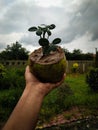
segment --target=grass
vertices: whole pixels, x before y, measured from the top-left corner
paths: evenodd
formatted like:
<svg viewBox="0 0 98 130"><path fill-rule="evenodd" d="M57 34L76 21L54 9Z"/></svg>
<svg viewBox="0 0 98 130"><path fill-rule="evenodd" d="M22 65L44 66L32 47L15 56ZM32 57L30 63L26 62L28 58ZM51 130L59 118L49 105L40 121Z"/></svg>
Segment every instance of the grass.
<svg viewBox="0 0 98 130"><path fill-rule="evenodd" d="M42 122L47 121L51 120L50 119L58 114L63 113L65 111L71 110L71 107L73 110L73 107L78 107L82 115L82 117L85 117L91 115L98 115L98 110L97 112L98 106L98 93L96 93L92 92L87 84L86 85L85 78L85 74L79 74L77 75L67 75L66 80L65 78L64 84L53 91L45 98L41 111L40 115L40 119ZM68 115L67 113L67 117L65 116L67 118L71 118L70 112Z"/></svg>
<svg viewBox="0 0 98 130"><path fill-rule="evenodd" d="M83 111L82 111L84 115L88 115L92 114L94 115L98 115L97 108L98 110L98 93L96 93L92 92L88 86L85 81L85 74L79 74L75 75L67 75L67 76L64 82L61 86L56 89L55 89L45 97L40 113L39 119L40 121L40 123L42 123L46 121L49 121L50 119L58 114L63 113L61 112L67 111L76 106L80 108L83 108ZM0 120L6 120L11 112L13 108L18 100L22 92L22 89L16 88L16 91L15 88L10 88L12 89L6 90L8 89L0 91L0 116L3 118ZM65 113L65 117L67 118L71 118L71 114L69 113L67 116Z"/></svg>
<svg viewBox="0 0 98 130"><path fill-rule="evenodd" d="M74 105L83 105L90 108L98 108L98 93L96 93L92 92L87 84L86 85L85 79L85 75L78 75L76 76L70 75L66 77L66 81L69 85L74 94Z"/></svg>

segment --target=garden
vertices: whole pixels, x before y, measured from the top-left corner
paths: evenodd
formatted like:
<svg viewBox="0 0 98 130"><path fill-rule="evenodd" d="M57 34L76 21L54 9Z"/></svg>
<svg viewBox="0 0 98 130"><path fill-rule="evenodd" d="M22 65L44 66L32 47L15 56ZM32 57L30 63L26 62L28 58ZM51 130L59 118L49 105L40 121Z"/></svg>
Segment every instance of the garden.
<svg viewBox="0 0 98 130"><path fill-rule="evenodd" d="M52 91L50 94L48 94L44 100L40 113L38 122L37 126L37 130L46 127L50 127L59 125L64 124L68 124L72 122L84 119L93 118L98 118L98 69L96 68L91 68L89 72L85 74L79 74L77 68L75 71L76 66L78 66L79 65L75 64L75 68L71 70L73 70L71 74L67 74L66 78L61 86ZM25 74L25 67L19 68L14 67L8 68L4 67L1 63L0 66L0 124L5 123L14 108L18 101L24 89L25 85L24 72Z"/></svg>

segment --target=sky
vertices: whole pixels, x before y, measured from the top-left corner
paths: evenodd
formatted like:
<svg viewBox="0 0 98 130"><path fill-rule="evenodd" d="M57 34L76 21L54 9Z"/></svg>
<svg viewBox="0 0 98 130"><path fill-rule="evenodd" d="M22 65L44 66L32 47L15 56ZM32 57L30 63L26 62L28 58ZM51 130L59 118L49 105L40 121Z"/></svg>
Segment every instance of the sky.
<svg viewBox="0 0 98 130"><path fill-rule="evenodd" d="M89 53L87 52L95 53L95 48L98 48L98 0L0 0L0 51L4 50L5 49L7 45L11 45L17 41L24 47L31 52L35 49L39 48L39 44L38 43L39 37L35 35L35 33L27 31L29 30L27 29L33 26L38 26L42 24L50 25L51 24L55 24L56 28L52 31L52 35L50 39L50 43L53 39L58 37L62 39L62 41L59 45L64 48L70 50L68 51L73 51L74 49L78 49L82 50L83 53Z"/></svg>

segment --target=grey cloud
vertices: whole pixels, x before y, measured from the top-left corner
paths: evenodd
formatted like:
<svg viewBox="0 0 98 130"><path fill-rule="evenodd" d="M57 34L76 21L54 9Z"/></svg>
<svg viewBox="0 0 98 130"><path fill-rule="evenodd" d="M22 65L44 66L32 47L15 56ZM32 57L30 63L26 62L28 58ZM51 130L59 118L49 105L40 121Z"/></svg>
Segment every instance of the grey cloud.
<svg viewBox="0 0 98 130"><path fill-rule="evenodd" d="M4 50L5 46L6 47L5 43L1 43L0 41L0 51Z"/></svg>
<svg viewBox="0 0 98 130"><path fill-rule="evenodd" d="M55 19L56 18L52 18L55 16L52 15L52 11L50 9L50 11L46 8L42 8L40 7L39 9L39 7L32 4L26 4L25 2L23 3L16 3L18 2L14 3L8 8L7 9L3 17L0 21L1 29L0 28L0 33L4 33L8 34L6 33L17 32L22 32L26 31L27 27L28 27L36 23L37 24L45 22L47 22L51 21L51 19ZM50 18L50 20L49 21L48 17ZM56 8L54 11L56 12ZM50 14L51 12L51 16ZM50 15L48 16L46 15Z"/></svg>
<svg viewBox="0 0 98 130"><path fill-rule="evenodd" d="M45 24L49 24L53 23L57 26L55 30L53 31L53 35L50 39L50 41L56 37L60 37L62 39L62 43L69 43L75 40L76 38L84 36L87 32L92 35L91 40L93 41L98 39L98 13L98 1L96 0L74 0L76 1L73 5L73 1L66 0L62 0L63 4L62 7L59 7L53 6L45 8L37 6L37 4L34 4L34 0L27 2L23 0L17 0L13 2L12 0L2 0L3 1L2 6L3 4L4 10L2 7L2 17L0 17L0 33L3 34L7 34L15 32L18 33L20 32L25 34L20 38L20 42L24 43L26 45L32 45L32 42L35 47L39 38L34 34L31 33L27 31L29 27L34 26L36 26L43 23ZM0 0L0 3L1 5L1 1ZM7 3L8 5L8 6L6 5ZM8 3L9 1L9 5Z"/></svg>
<svg viewBox="0 0 98 130"><path fill-rule="evenodd" d="M0 33L4 33L8 34L6 33L17 32L21 32L25 31L28 25L29 23L30 25L29 21L33 21L37 20L36 21L38 20L35 18L38 14L39 10L38 7L33 6L33 4L27 4L24 2L18 2L16 1L15 3L11 4L12 5L8 7L3 16L0 20L1 30L0 28ZM33 20L32 17L32 16L35 16Z"/></svg>
<svg viewBox="0 0 98 130"><path fill-rule="evenodd" d="M46 8L41 8L37 10L36 15L38 11L39 15L38 13L38 17L37 17L34 15L31 16L36 20L32 21L34 20L31 20L28 25L31 25L28 27L34 26L38 26L38 25L43 23L46 24L55 24L56 26L56 27L52 32L53 35L51 36L50 41L54 39L55 37L59 37L60 36L61 38L60 32L62 32L58 30L61 28L65 28L62 26L64 26L63 24L66 19L62 21L59 21L65 16L63 12L64 10L62 8L50 7L48 9ZM31 44L33 42L35 46L38 41L39 37L36 37L35 33L31 32L27 32L28 34L26 37L25 35L21 38L21 42L26 42L24 43L29 42L26 44ZM28 35L31 34L33 35Z"/></svg>
<svg viewBox="0 0 98 130"><path fill-rule="evenodd" d="M92 40L94 40L98 39L98 22L97 24L98 18L98 13L97 15L98 9L98 1L94 0L95 1L87 0L85 3L85 1L80 5L78 9L75 13L74 15L73 15L72 11L70 15L72 15L72 16L69 22L70 26L68 26L68 27L65 31L65 43L66 41L70 42L75 39L75 37L79 36L83 36L86 32L88 32L92 34ZM64 33L64 30L63 31Z"/></svg>
<svg viewBox="0 0 98 130"><path fill-rule="evenodd" d="M37 46L38 44L38 39L40 38L33 36L35 35L30 35L28 31L28 35L24 35L20 40L21 43L24 43L24 45L30 45Z"/></svg>

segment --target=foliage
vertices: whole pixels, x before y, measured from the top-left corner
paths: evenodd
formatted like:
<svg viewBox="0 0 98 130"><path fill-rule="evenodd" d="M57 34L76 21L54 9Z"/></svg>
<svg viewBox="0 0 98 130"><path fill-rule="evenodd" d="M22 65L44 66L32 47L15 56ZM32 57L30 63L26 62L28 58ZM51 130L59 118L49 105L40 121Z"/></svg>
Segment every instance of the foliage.
<svg viewBox="0 0 98 130"><path fill-rule="evenodd" d="M45 99L43 105L41 109L40 116L41 122L43 122L47 120L47 121L53 116L62 112L66 109L70 108L73 104L73 103L69 101L73 98L73 93L68 85L67 83L66 85L65 81L61 86L58 86L60 87L56 89L49 94L48 95Z"/></svg>
<svg viewBox="0 0 98 130"><path fill-rule="evenodd" d="M92 68L94 67L90 68L90 69L86 76L86 81L91 89L95 91L98 91L98 68Z"/></svg>
<svg viewBox="0 0 98 130"><path fill-rule="evenodd" d="M6 68L6 72L5 75L1 78L0 79L0 90L6 89L19 88L23 88L25 84L24 73L24 68L8 68L7 70Z"/></svg>
<svg viewBox="0 0 98 130"><path fill-rule="evenodd" d="M45 97L43 104L41 108L40 115L39 117L40 123L47 121L52 117L56 115L57 114L61 113L67 109L69 109L72 107L77 106L81 108L82 107L86 108L90 108L90 111L94 111L98 109L98 93L93 93L88 86L85 81L85 75L79 75L77 76L79 77L75 78L71 75L67 75L66 78L65 82L59 87L55 89ZM9 116L17 102L23 90L23 88L24 84L22 87L23 82L21 78L21 85L19 85L16 88L14 85L14 88L5 89L1 91L0 92L0 120L1 120L5 121ZM18 75L18 77L20 77L24 75L24 71L19 69L15 69L15 71L14 68L12 69L14 70L16 75ZM15 82L16 82L15 78L14 81ZM9 70L10 72L12 71L10 70ZM13 77L11 76L10 76L11 78ZM20 80L19 83L20 84ZM24 82L25 84L25 81Z"/></svg>
<svg viewBox="0 0 98 130"><path fill-rule="evenodd" d="M4 121L7 120L7 119L11 113L18 101L20 97L23 90L20 88L15 88L17 89L13 89L5 90L0 92L0 121Z"/></svg>
<svg viewBox="0 0 98 130"><path fill-rule="evenodd" d="M25 86L24 72L24 68L6 68L6 70L4 75L1 79L0 77L0 121L5 121L9 116L15 106L18 101L21 94Z"/></svg>
<svg viewBox="0 0 98 130"><path fill-rule="evenodd" d="M28 53L29 53L26 49L21 46L21 43L20 45L17 41L15 44L14 42L11 46L9 45L8 44L4 51L3 50L0 54L0 60L27 60L28 58Z"/></svg>
<svg viewBox="0 0 98 130"><path fill-rule="evenodd" d="M56 102L61 110L62 111L69 108L73 105L73 102L69 102L69 99L73 98L74 94L71 89L69 85L70 84L68 84L65 82L63 83L62 84L58 89L57 96L58 94L57 98L57 102ZM58 103L59 101L59 105Z"/></svg>
<svg viewBox="0 0 98 130"><path fill-rule="evenodd" d="M98 68L98 51L96 51L95 62L95 67Z"/></svg>
<svg viewBox="0 0 98 130"><path fill-rule="evenodd" d="M81 53L83 52L79 49L74 49L73 52L70 52L66 49L64 49L65 55L68 61L69 60L93 60L93 54L91 53Z"/></svg>
<svg viewBox="0 0 98 130"><path fill-rule="evenodd" d="M42 24L41 26L35 27L31 27L27 30L32 32L36 31L36 35L40 37L39 41L39 45L42 46L43 51L43 55L46 55L50 54L51 51L56 51L57 49L56 43L57 44L61 42L61 39L59 38L54 39L51 44L50 44L49 40L48 40L51 35L52 34L50 30L53 30L56 26L54 24L48 25Z"/></svg>
<svg viewBox="0 0 98 130"><path fill-rule="evenodd" d="M74 63L72 67L72 71L73 73L77 73L78 72L79 64L78 63Z"/></svg>
<svg viewBox="0 0 98 130"><path fill-rule="evenodd" d="M1 64L0 65L0 79L3 80L1 79L5 76L6 72L6 68Z"/></svg>
<svg viewBox="0 0 98 130"><path fill-rule="evenodd" d="M53 117L57 114L61 114L64 111L69 110L75 106L80 107L87 108L91 111L96 111L98 107L98 94L91 91L90 90L88 86L85 81L85 75L79 75L77 76L79 77L75 78L71 75L67 75L65 82L59 87L53 91L48 95L46 97L44 101L43 105L41 109L39 120L40 120L40 123L43 122L47 121Z"/></svg>

